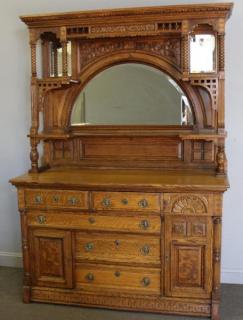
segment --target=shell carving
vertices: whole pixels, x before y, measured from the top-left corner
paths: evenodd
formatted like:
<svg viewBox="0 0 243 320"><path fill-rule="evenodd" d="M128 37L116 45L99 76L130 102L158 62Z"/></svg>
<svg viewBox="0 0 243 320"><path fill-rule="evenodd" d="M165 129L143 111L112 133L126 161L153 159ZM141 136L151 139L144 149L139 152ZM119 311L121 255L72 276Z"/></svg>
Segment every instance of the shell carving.
<svg viewBox="0 0 243 320"><path fill-rule="evenodd" d="M181 196L175 200L172 206L172 212L175 213L185 214L196 213L206 213L207 211L207 207L201 198L197 196Z"/></svg>

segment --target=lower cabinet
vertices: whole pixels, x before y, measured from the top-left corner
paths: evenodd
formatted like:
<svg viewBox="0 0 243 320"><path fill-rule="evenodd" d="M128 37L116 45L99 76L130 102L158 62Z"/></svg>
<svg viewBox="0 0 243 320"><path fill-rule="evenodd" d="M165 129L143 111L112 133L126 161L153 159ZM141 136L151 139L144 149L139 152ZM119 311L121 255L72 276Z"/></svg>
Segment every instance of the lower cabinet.
<svg viewBox="0 0 243 320"><path fill-rule="evenodd" d="M212 278L212 244L211 240L212 228L211 217L166 217L166 227L168 231L166 240L165 261L165 278L166 282L165 289L166 296L176 297L211 298Z"/></svg>
<svg viewBox="0 0 243 320"><path fill-rule="evenodd" d="M38 286L42 286L62 288L72 288L73 284L72 273L72 250L71 231L40 228L30 228L29 232L30 244L31 275L32 284Z"/></svg>

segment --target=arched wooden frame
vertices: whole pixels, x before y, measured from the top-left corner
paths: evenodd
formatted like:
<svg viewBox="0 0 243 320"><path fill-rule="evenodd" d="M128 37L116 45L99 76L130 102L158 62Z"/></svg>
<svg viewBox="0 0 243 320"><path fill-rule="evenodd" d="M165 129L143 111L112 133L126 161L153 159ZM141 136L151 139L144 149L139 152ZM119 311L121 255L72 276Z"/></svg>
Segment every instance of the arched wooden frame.
<svg viewBox="0 0 243 320"><path fill-rule="evenodd" d="M204 107L194 88L188 83L181 80L182 74L174 65L166 61L151 54L138 52L130 52L118 53L110 54L94 61L86 66L82 71L79 76L80 83L69 90L64 103L61 122L66 129L73 128L70 125L73 106L79 94L89 81L95 77L99 73L113 66L124 63L136 63L145 64L155 68L167 74L176 81L185 93L190 102L195 122L194 126L198 128L203 128L205 121L205 114ZM157 125L156 128L162 128L166 126ZM178 129L183 128L183 126L178 126ZM99 125L99 127L106 127L103 125ZM92 125L87 125L87 127L92 127ZM76 130L77 126L75 126Z"/></svg>

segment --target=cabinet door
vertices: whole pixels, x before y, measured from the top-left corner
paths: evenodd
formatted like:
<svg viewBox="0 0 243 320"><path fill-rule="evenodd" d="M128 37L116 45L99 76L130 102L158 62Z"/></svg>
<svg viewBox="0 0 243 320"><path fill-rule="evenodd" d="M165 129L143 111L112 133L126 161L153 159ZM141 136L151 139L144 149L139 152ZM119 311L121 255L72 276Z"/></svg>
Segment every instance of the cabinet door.
<svg viewBox="0 0 243 320"><path fill-rule="evenodd" d="M166 295L174 297L185 297L206 298L210 298L211 294L212 278L212 232L211 219L207 217L177 217L168 217L166 222L167 226L166 249L165 273L166 277Z"/></svg>
<svg viewBox="0 0 243 320"><path fill-rule="evenodd" d="M31 245L30 252L32 267L32 285L53 287L70 288L72 287L72 265L71 236L71 232L62 230L46 229L30 229L30 243Z"/></svg>

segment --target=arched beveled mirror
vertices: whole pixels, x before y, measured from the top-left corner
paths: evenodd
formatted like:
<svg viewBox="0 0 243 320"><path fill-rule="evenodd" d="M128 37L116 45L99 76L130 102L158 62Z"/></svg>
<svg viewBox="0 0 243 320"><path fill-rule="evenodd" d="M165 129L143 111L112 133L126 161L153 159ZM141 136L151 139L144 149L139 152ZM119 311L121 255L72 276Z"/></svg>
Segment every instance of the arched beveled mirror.
<svg viewBox="0 0 243 320"><path fill-rule="evenodd" d="M71 124L74 125L179 125L188 126L193 124L193 113L189 102L184 92L173 79L166 74L159 70L150 66L136 63L125 63L108 68L97 75L88 83L78 96L74 104L71 117Z"/></svg>

